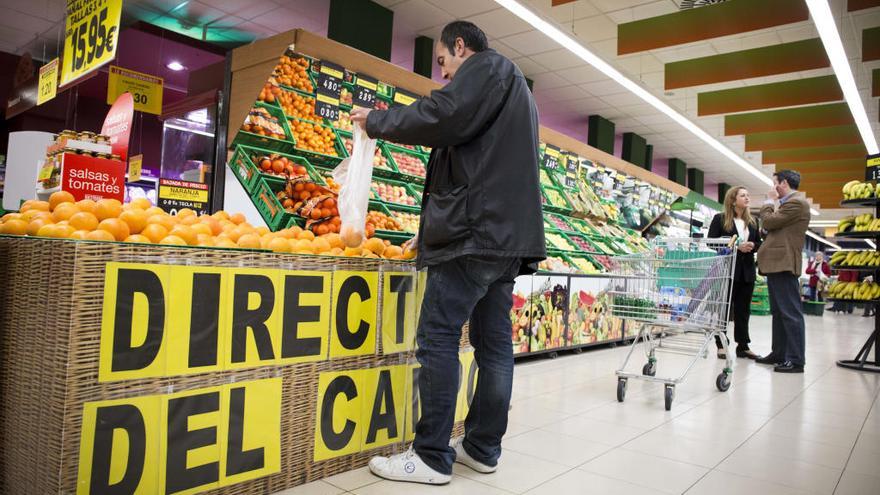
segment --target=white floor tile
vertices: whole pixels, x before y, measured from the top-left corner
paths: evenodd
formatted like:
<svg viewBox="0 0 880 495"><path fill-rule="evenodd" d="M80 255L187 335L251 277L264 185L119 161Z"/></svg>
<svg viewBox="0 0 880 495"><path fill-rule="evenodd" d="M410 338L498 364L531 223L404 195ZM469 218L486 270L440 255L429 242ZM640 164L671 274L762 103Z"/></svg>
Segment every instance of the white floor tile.
<svg viewBox="0 0 880 495"><path fill-rule="evenodd" d="M429 495L441 493L445 495L471 495L475 494L498 495L504 495L510 493L462 476L453 476L451 482L446 485L436 486L405 482L396 482L384 480L349 492L358 495Z"/></svg>
<svg viewBox="0 0 880 495"><path fill-rule="evenodd" d="M846 465L851 453L851 448L806 440L802 438L794 438L761 432L752 437L737 450L755 455L773 456L816 464L835 469L843 469Z"/></svg>
<svg viewBox="0 0 880 495"><path fill-rule="evenodd" d="M648 431L647 429L628 426L617 423L605 422L579 415L571 417L560 422L546 426L542 430L563 434L584 440L597 442L616 446L620 445Z"/></svg>
<svg viewBox="0 0 880 495"><path fill-rule="evenodd" d="M478 473L459 463L455 464L453 469L455 476L463 476L487 485L514 493L523 493L552 479L571 469L562 465L522 454L509 450L505 450L500 458L498 469L495 473L487 474Z"/></svg>
<svg viewBox="0 0 880 495"><path fill-rule="evenodd" d="M699 440L676 435L667 431L662 431L658 429L641 436L623 445L623 449L634 451L705 467L712 468L729 455L740 445L741 440L721 440L709 437Z"/></svg>
<svg viewBox="0 0 880 495"><path fill-rule="evenodd" d="M586 471L669 493L681 493L692 485L709 471L706 468L637 452L620 449L616 449L598 458L583 465L579 469Z"/></svg>
<svg viewBox="0 0 880 495"><path fill-rule="evenodd" d="M528 492L527 495L662 495L664 492L603 476L578 470L572 470Z"/></svg>
<svg viewBox="0 0 880 495"><path fill-rule="evenodd" d="M833 495L875 495L880 493L880 477L873 476L862 474L847 470L843 474Z"/></svg>
<svg viewBox="0 0 880 495"><path fill-rule="evenodd" d="M760 455L750 452L738 450L718 466L717 470L772 482L789 486L814 493L825 494L832 493L843 469L835 469L805 462L766 455Z"/></svg>
<svg viewBox="0 0 880 495"><path fill-rule="evenodd" d="M784 495L806 495L810 493L787 486L747 477L719 471L712 471L686 492L687 495L747 495L751 494Z"/></svg>
<svg viewBox="0 0 880 495"><path fill-rule="evenodd" d="M274 495L337 495L345 493L345 490L332 485L322 480L317 481L302 485L273 494Z"/></svg>
<svg viewBox="0 0 880 495"><path fill-rule="evenodd" d="M515 451L521 454L534 457L569 467L576 467L612 449L613 445L590 441L566 435L539 430L535 430L515 437L504 443L504 449Z"/></svg>
<svg viewBox="0 0 880 495"><path fill-rule="evenodd" d="M367 466L361 468L336 475L329 477L324 480L332 485L347 491L351 491L382 480L370 472Z"/></svg>

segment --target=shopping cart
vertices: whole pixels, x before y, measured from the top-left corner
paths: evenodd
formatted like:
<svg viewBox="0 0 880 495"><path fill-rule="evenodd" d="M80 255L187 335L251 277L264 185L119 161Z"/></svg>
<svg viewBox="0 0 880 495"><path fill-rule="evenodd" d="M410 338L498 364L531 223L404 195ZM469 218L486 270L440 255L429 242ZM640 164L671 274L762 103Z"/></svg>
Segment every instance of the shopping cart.
<svg viewBox="0 0 880 495"><path fill-rule="evenodd" d="M640 328L621 367L616 373L618 377L617 398L619 402L624 402L628 379L640 379L664 384L665 408L670 411L675 392L675 386L681 383L699 358L707 356L709 347L718 335L727 357L724 369L716 380L717 389L723 392L730 388L733 363L725 332L730 308L731 287L736 255L732 248L736 238L707 239L693 238L656 238L646 253L614 257L609 275L612 280L610 294L612 315L638 323ZM658 351L689 355L692 359L679 377L656 377ZM640 374L625 371L636 347L643 342L647 361Z"/></svg>

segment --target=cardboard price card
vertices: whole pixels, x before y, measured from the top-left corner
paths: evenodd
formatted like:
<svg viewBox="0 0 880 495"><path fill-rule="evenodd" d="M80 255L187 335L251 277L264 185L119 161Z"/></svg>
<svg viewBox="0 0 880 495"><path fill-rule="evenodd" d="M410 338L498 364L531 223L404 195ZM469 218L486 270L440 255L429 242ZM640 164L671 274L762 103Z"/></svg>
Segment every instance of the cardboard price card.
<svg viewBox="0 0 880 495"><path fill-rule="evenodd" d="M543 164L544 168L555 171L560 169L559 160L560 154L560 150L554 146L548 145L545 150Z"/></svg>
<svg viewBox="0 0 880 495"><path fill-rule="evenodd" d="M323 118L333 121L339 120L339 108L340 102L339 98L325 93L319 89L316 100L315 109L315 114Z"/></svg>
<svg viewBox="0 0 880 495"><path fill-rule="evenodd" d="M116 53L122 6L122 0L67 0L67 12L65 22L65 36L60 86L64 86L84 75L97 69L113 59Z"/></svg>
<svg viewBox="0 0 880 495"><path fill-rule="evenodd" d="M41 67L39 71L39 76L37 100L37 105L41 105L55 97L57 92L58 74L59 59L56 58Z"/></svg>
<svg viewBox="0 0 880 495"><path fill-rule="evenodd" d="M344 68L326 61L322 60L317 81L318 85L318 92L322 92L325 94L330 95L338 99L341 93L342 87L342 82L344 75Z"/></svg>
<svg viewBox="0 0 880 495"><path fill-rule="evenodd" d="M868 155L866 158L866 173L865 177L868 181L880 179L880 154L873 155Z"/></svg>
<svg viewBox="0 0 880 495"><path fill-rule="evenodd" d="M376 99L376 92L378 88L378 81L372 77L362 74L358 74L355 84L355 90L353 96L353 105L359 107L371 109L374 107Z"/></svg>
<svg viewBox="0 0 880 495"><path fill-rule="evenodd" d="M419 96L413 93L397 88L393 98L393 102L397 105L409 106L420 98Z"/></svg>
<svg viewBox="0 0 880 495"><path fill-rule="evenodd" d="M194 210L199 214L206 214L207 212L209 197L209 188L207 184L169 179L160 179L158 198L158 206L170 214L176 214L180 209L187 208Z"/></svg>
<svg viewBox="0 0 880 495"><path fill-rule="evenodd" d="M135 110L158 115L162 113L164 78L134 71L115 66L110 66L108 84L107 103L112 104L122 94L127 92L132 94Z"/></svg>

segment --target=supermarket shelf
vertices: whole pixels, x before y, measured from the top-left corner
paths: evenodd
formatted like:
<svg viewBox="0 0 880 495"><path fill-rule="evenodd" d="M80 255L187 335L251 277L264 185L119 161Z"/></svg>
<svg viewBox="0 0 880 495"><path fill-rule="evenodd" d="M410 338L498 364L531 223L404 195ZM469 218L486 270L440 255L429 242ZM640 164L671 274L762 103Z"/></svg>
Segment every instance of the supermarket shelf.
<svg viewBox="0 0 880 495"><path fill-rule="evenodd" d="M876 231L868 231L854 232L837 232L834 237L843 238L871 239L875 238L880 237L880 232Z"/></svg>
<svg viewBox="0 0 880 495"><path fill-rule="evenodd" d="M864 198L862 199L844 200L840 202L840 207L869 207L876 206L880 205L880 198Z"/></svg>
<svg viewBox="0 0 880 495"><path fill-rule="evenodd" d="M880 303L880 299L866 300L847 299L831 298L826 298L825 301L828 302L834 302L857 303Z"/></svg>
<svg viewBox="0 0 880 495"><path fill-rule="evenodd" d="M880 270L880 266L847 266L831 265L830 268L834 270L846 270L859 271L872 272Z"/></svg>

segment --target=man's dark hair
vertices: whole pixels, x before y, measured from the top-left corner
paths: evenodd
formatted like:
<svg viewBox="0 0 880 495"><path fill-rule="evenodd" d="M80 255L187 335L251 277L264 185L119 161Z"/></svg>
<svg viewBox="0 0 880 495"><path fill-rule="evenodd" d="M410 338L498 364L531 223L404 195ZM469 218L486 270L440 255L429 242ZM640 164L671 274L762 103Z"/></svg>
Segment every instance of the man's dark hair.
<svg viewBox="0 0 880 495"><path fill-rule="evenodd" d="M792 190L798 190L801 180L801 176L799 172L792 170L782 170L774 173L774 178L775 176L778 182L786 181Z"/></svg>
<svg viewBox="0 0 880 495"><path fill-rule="evenodd" d="M482 52L488 48L488 42L485 33L473 23L466 21L455 21L448 24L443 28L440 41L446 46L450 53L454 55L455 42L457 38L462 38L465 46L475 52Z"/></svg>

